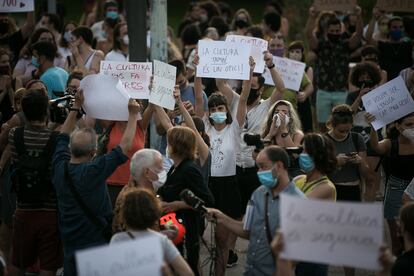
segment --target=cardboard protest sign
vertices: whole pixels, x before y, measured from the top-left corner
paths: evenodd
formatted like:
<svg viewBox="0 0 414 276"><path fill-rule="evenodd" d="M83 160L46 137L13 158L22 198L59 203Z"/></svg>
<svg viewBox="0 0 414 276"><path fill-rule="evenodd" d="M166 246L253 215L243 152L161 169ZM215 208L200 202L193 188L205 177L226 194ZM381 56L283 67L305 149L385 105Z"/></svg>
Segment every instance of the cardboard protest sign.
<svg viewBox="0 0 414 276"><path fill-rule="evenodd" d="M250 47L236 44L231 42L217 41L212 41L200 40L198 46L198 54L200 58L196 73L197 77L245 80L249 79L250 75L249 57L251 52Z"/></svg>
<svg viewBox="0 0 414 276"><path fill-rule="evenodd" d="M263 53L268 50L268 41L258 38L245 36L235 35L228 35L226 38L226 42L231 42L236 43L239 45L244 45L250 47L251 47L251 52L250 54L253 58L256 64L254 70L255 73L259 73L262 74L264 70L265 66L264 55Z"/></svg>
<svg viewBox="0 0 414 276"><path fill-rule="evenodd" d="M354 9L357 4L357 0L315 0L313 4L313 5L317 11L349 11Z"/></svg>
<svg viewBox="0 0 414 276"><path fill-rule="evenodd" d="M299 91L303 76L306 65L305 63L300 62L293 60L285 58L274 56L273 60L275 67L283 81L286 88L296 91ZM275 86L269 69L265 67L265 70L262 76L265 78L265 84Z"/></svg>
<svg viewBox="0 0 414 276"><path fill-rule="evenodd" d="M0 0L0 13L8 13L25 12L29 12L34 11L34 0Z"/></svg>
<svg viewBox="0 0 414 276"><path fill-rule="evenodd" d="M285 259L352 267L377 270L381 267L378 260L379 254L379 249L383 242L383 226L382 205L374 203L356 203L332 202L302 198L286 195L282 193L280 206L281 224L281 230L283 234L285 247L280 256Z"/></svg>
<svg viewBox="0 0 414 276"><path fill-rule="evenodd" d="M83 276L97 275L104 276L111 276L115 275L119 276L142 275L157 275L161 276L161 268L163 264L163 252L160 237L152 236L151 237L141 238L108 245L101 246L89 249L79 251L75 252L78 275Z"/></svg>
<svg viewBox="0 0 414 276"><path fill-rule="evenodd" d="M414 1L412 0L378 0L377 3L377 7L383 10L389 11L400 12L414 12Z"/></svg>
<svg viewBox="0 0 414 276"><path fill-rule="evenodd" d="M362 101L366 111L370 113L376 117L376 119L372 124L375 130L377 130L398 119L414 111L414 102L405 84L403 79L399 76L362 96Z"/></svg>
<svg viewBox="0 0 414 276"><path fill-rule="evenodd" d="M154 74L152 87L150 95L149 102L168 109L173 110L174 109L175 101L173 94L175 84L176 80L176 67L170 65L156 60L154 60Z"/></svg>
<svg viewBox="0 0 414 276"><path fill-rule="evenodd" d="M148 99L150 91L149 92L149 87L152 74L152 64L149 62L123 62L105 61L101 61L100 70L100 74L110 75L121 81L125 88L134 99Z"/></svg>
<svg viewBox="0 0 414 276"><path fill-rule="evenodd" d="M82 79L80 86L84 94L84 105L83 107L87 115L93 118L98 119L120 121L127 121L129 116L128 109L128 102L131 97L119 80L107 75L99 74L95 74L93 75L89 75Z"/></svg>

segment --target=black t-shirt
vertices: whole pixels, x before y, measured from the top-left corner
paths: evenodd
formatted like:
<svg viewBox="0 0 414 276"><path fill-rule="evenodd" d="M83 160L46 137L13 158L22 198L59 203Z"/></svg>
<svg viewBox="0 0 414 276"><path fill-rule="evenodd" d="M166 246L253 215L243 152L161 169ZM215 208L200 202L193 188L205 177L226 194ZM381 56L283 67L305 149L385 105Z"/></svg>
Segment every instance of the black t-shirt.
<svg viewBox="0 0 414 276"><path fill-rule="evenodd" d="M399 75L400 71L404 69L412 66L412 52L413 46L411 41L404 41L406 40L396 43L378 41L379 59L380 67L387 72L388 76L388 80L393 79Z"/></svg>
<svg viewBox="0 0 414 276"><path fill-rule="evenodd" d="M11 51L13 55L12 60L12 66L13 66L17 63L19 56L19 54L25 43L24 39L23 38L21 30L18 31L6 37L0 38L0 47L5 48Z"/></svg>
<svg viewBox="0 0 414 276"><path fill-rule="evenodd" d="M413 276L414 274L414 250L409 250L411 251L406 252L397 258L396 262L392 268L391 273L392 276Z"/></svg>

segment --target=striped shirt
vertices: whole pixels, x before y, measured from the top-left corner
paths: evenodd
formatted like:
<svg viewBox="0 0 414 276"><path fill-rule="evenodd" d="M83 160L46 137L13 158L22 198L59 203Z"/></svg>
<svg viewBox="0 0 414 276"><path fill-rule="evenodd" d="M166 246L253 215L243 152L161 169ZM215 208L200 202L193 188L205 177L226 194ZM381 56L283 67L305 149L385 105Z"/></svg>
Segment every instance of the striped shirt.
<svg viewBox="0 0 414 276"><path fill-rule="evenodd" d="M17 193L17 208L27 210L45 210L56 211L57 207L56 196L54 188L51 181L46 189L47 197L40 198L34 193L28 202L22 198L22 196ZM29 156L36 158L42 154L43 150L47 143L52 132L51 130L45 129L34 129L29 127L25 127L24 132L24 142L26 150ZM15 146L14 140L14 136L16 128L12 128L9 133L9 143L11 150L12 155L11 158L11 162L15 164L18 162L18 153ZM48 168L50 177L51 175L51 164L49 164ZM51 160L48 162L51 163Z"/></svg>

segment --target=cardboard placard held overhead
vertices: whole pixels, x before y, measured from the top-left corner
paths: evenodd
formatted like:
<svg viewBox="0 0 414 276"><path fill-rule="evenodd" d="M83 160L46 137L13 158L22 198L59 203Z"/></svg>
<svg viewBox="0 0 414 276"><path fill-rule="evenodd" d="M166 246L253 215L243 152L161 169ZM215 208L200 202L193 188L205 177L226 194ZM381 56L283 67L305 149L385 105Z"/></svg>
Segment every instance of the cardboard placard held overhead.
<svg viewBox="0 0 414 276"><path fill-rule="evenodd" d="M25 12L29 12L34 11L34 0L0 0L0 13L10 13Z"/></svg>
<svg viewBox="0 0 414 276"><path fill-rule="evenodd" d="M124 86L124 88L128 91L132 98L137 99L148 99L150 94L149 87L152 74L152 63L148 62L123 62L105 61L101 61L100 74L111 75L115 78L120 80Z"/></svg>
<svg viewBox="0 0 414 276"><path fill-rule="evenodd" d="M357 4L357 0L315 0L313 4L313 5L317 11L352 11L355 7Z"/></svg>
<svg viewBox="0 0 414 276"><path fill-rule="evenodd" d="M255 73L259 73L262 74L265 68L264 53L268 48L268 41L259 38L237 35L228 35L226 38L226 42L231 42L246 46L251 47L251 55L253 58L256 64L254 70Z"/></svg>
<svg viewBox="0 0 414 276"><path fill-rule="evenodd" d="M412 0L378 0L377 3L377 7L383 10L389 11L392 12L414 12L414 1Z"/></svg>
<svg viewBox="0 0 414 276"><path fill-rule="evenodd" d="M160 61L154 60L154 71L153 82L149 100L149 102L154 104L168 109L173 111L175 104L175 100L173 94L175 84L176 80L176 67L170 65L166 63Z"/></svg>
<svg viewBox="0 0 414 276"><path fill-rule="evenodd" d="M249 80L250 74L249 58L251 51L251 47L230 42L220 41L214 41L200 40L198 44L198 54L200 59L196 74L197 77L226 79L245 80Z"/></svg>
<svg viewBox="0 0 414 276"><path fill-rule="evenodd" d="M375 130L377 130L388 124L393 122L410 113L414 112L414 101L407 88L404 81L401 76L399 76L362 96L362 101L366 111L370 113L376 117L372 124Z"/></svg>
<svg viewBox="0 0 414 276"><path fill-rule="evenodd" d="M380 266L379 259L379 249L383 242L383 218L382 205L375 203L360 203L334 202L296 197L282 193L280 205L281 229L284 239L284 249L279 256L283 259L302 261L340 266L379 270Z"/></svg>

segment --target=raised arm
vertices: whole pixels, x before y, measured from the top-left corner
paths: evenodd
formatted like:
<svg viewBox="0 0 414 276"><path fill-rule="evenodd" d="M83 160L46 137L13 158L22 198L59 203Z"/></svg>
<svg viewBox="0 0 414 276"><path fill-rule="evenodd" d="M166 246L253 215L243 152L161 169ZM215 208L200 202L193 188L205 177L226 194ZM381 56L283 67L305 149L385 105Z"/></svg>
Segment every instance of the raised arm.
<svg viewBox="0 0 414 276"><path fill-rule="evenodd" d="M141 107L138 103L138 102L133 99L129 99L128 106L129 115L127 125L119 145L122 151L126 156L132 146L132 142L136 132L136 130L138 115L141 109Z"/></svg>
<svg viewBox="0 0 414 276"><path fill-rule="evenodd" d="M170 118L163 108L159 106L155 106L154 108L156 117L159 125L161 125L164 130L167 131L171 128L173 127L173 125Z"/></svg>
<svg viewBox="0 0 414 276"><path fill-rule="evenodd" d="M371 127L370 138L370 145L373 150L377 153L381 155L384 155L389 153L391 149L391 143L390 139L385 139L381 141L378 141L378 136L376 131L372 128ZM367 123L371 124L375 119L375 118L376 117L369 113L366 113L365 116Z"/></svg>
<svg viewBox="0 0 414 276"><path fill-rule="evenodd" d="M272 105L277 101L282 99L283 97L283 93L285 88L284 83L282 79L277 71L275 66L273 62L273 55L268 51L266 51L264 55L265 65L269 68L272 78L272 79L275 84L275 89L274 89L270 98L270 105Z"/></svg>
<svg viewBox="0 0 414 276"><path fill-rule="evenodd" d="M249 57L250 75L249 80L247 80L243 81L242 87L242 91L239 100L236 116L239 126L239 127L243 126L244 123L246 118L247 106L247 100L250 92L251 86L251 81L253 74L255 63L252 57Z"/></svg>
<svg viewBox="0 0 414 276"><path fill-rule="evenodd" d="M76 125L78 112L80 112L82 106L84 102L84 97L83 92L84 91L80 90L75 94L75 101L70 112L61 128L61 133L66 133L64 134L70 135L73 131L74 130Z"/></svg>
<svg viewBox="0 0 414 276"><path fill-rule="evenodd" d="M312 5L309 10L309 14L308 19L306 25L306 34L308 41L310 49L314 51L317 50L318 46L318 40L315 35L314 30L316 19L316 11L314 7Z"/></svg>
<svg viewBox="0 0 414 276"><path fill-rule="evenodd" d="M375 7L372 12L372 17L369 23L365 37L367 43L372 45L377 46L377 42L373 37L374 30L375 26L375 24L379 18L380 16L379 8Z"/></svg>
<svg viewBox="0 0 414 276"><path fill-rule="evenodd" d="M203 88L202 82L202 78L196 76L194 80L194 84L195 102L194 110L196 115L201 118L203 118L205 113L204 107ZM194 55L194 57L193 64L196 69L199 63L199 57L197 51L196 51Z"/></svg>
<svg viewBox="0 0 414 276"><path fill-rule="evenodd" d="M31 36L35 26L34 13L35 12L28 12L26 17L26 21L22 27L21 26L21 31L23 39L24 40L25 40Z"/></svg>
<svg viewBox="0 0 414 276"><path fill-rule="evenodd" d="M349 40L349 45L350 49L354 49L358 47L360 44L362 38L363 30L363 22L361 14L361 8L358 6L356 6L355 9L355 13L357 17L356 32L353 34Z"/></svg>
<svg viewBox="0 0 414 276"><path fill-rule="evenodd" d="M140 125L144 133L146 132L150 123L154 110L154 105L150 103L149 104L145 110L142 115L142 119L140 123Z"/></svg>
<svg viewBox="0 0 414 276"><path fill-rule="evenodd" d="M202 137L196 127L192 118L190 114L185 107L182 101L180 96L180 92L178 86L176 86L175 89L174 93L174 97L185 122L186 126L190 128L194 131L196 135L198 152L200 157L200 162L203 166L208 157L209 152L209 148L208 146L204 141Z"/></svg>

